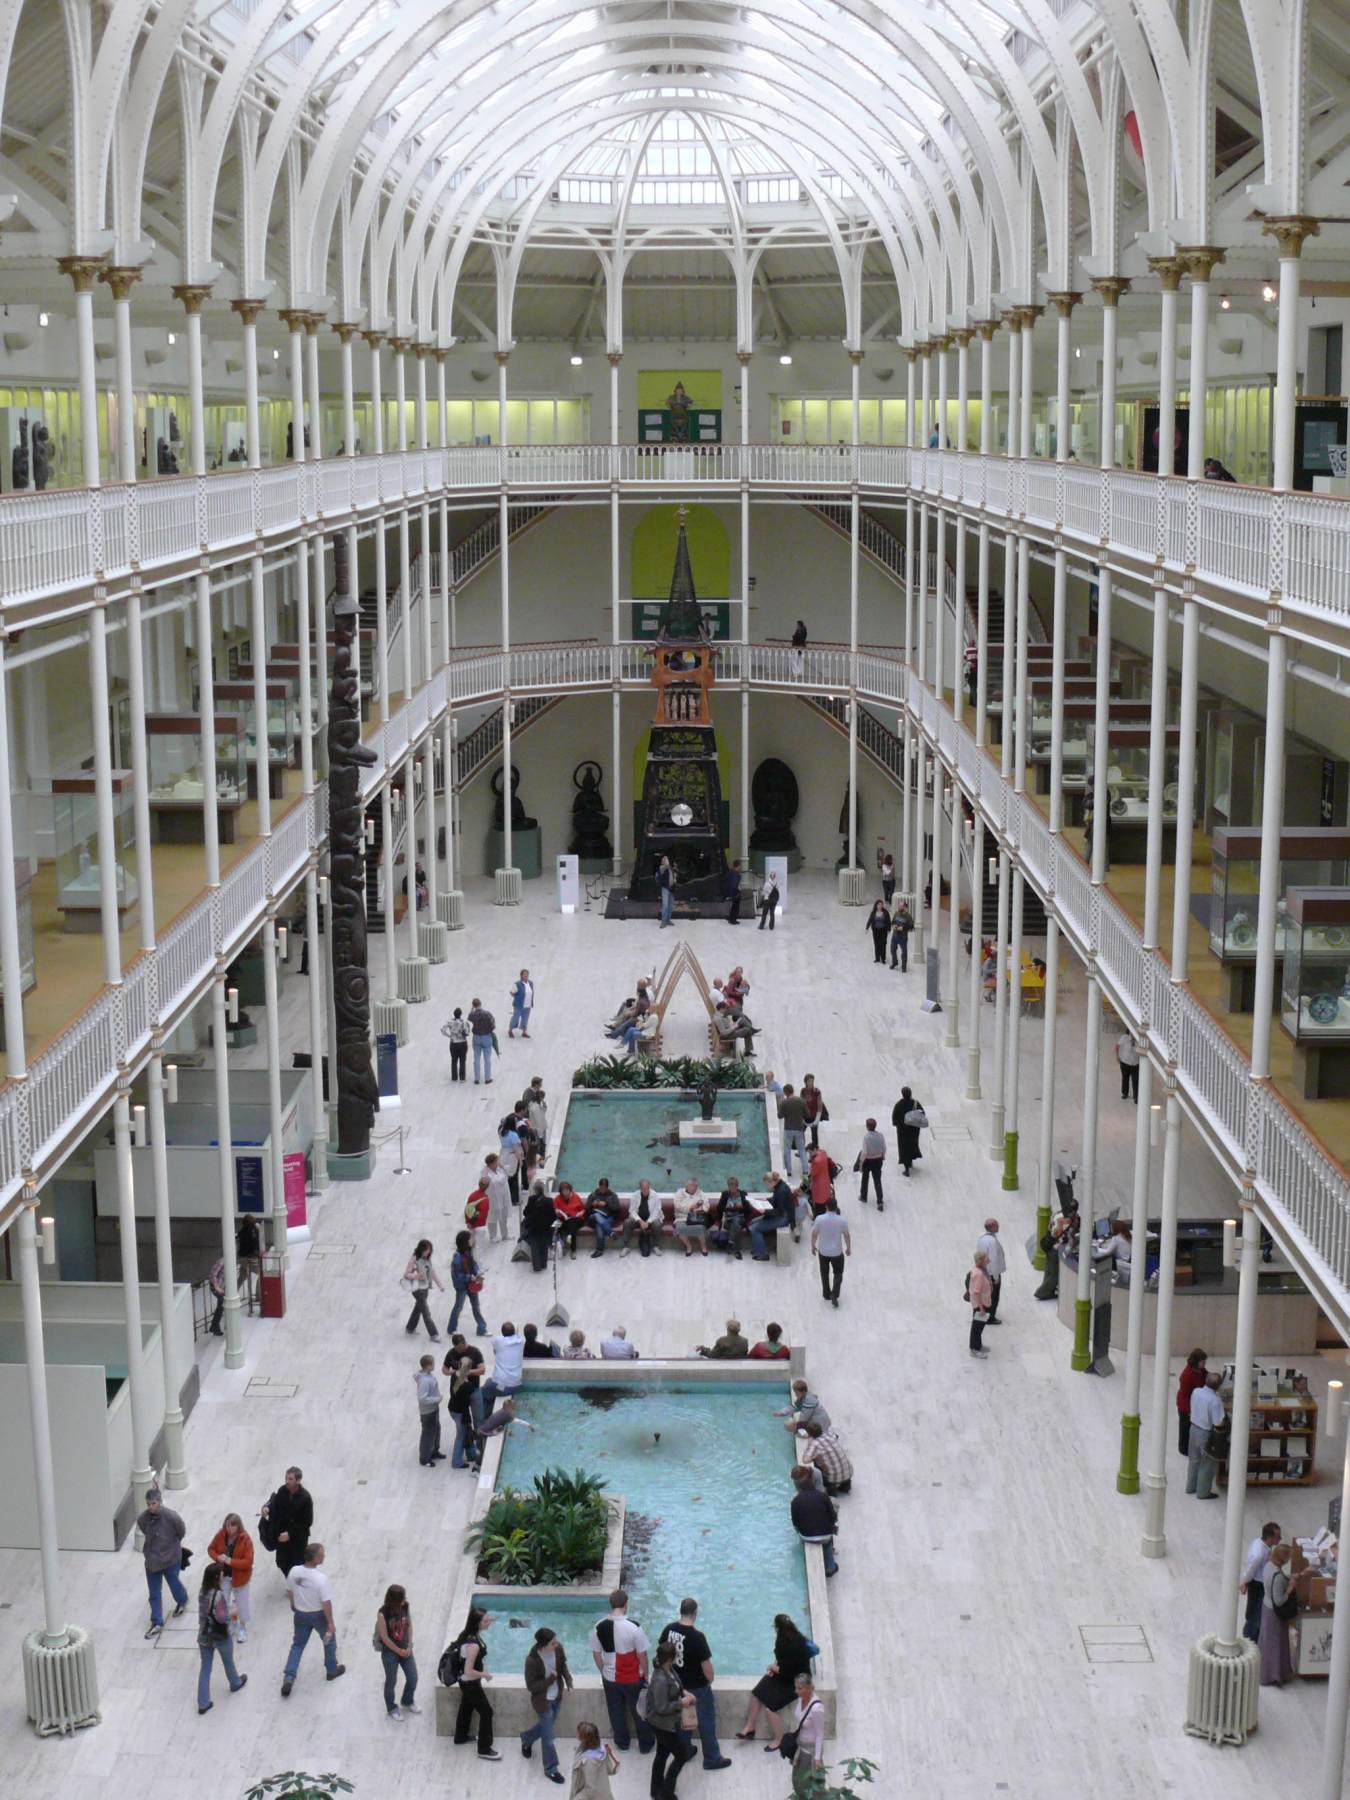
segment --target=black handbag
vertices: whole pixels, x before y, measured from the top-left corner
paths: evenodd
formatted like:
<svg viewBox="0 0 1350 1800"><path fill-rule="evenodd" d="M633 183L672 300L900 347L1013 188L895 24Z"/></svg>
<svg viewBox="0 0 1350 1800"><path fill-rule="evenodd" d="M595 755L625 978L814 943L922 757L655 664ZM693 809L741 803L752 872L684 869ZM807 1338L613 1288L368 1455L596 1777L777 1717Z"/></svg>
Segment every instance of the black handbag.
<svg viewBox="0 0 1350 1800"><path fill-rule="evenodd" d="M183 1546L180 1551L180 1568L185 1571L191 1564L193 1553L190 1548Z"/></svg>
<svg viewBox="0 0 1350 1800"><path fill-rule="evenodd" d="M784 1732L780 1741L780 1753L782 1757L790 1762L794 1760L797 1754L800 1731L800 1726L796 1729ZM803 1722L820 1703L818 1699L814 1699L803 1716Z"/></svg>

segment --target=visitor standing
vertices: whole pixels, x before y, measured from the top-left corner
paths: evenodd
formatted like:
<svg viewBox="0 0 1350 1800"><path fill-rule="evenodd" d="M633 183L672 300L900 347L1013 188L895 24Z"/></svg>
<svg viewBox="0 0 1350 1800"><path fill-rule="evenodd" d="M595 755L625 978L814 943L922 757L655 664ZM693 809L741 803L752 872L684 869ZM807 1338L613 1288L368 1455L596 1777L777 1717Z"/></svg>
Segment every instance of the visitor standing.
<svg viewBox="0 0 1350 1800"><path fill-rule="evenodd" d="M891 924L891 916L884 903L878 899L874 904L864 926L872 935L875 963L884 965L886 960L886 947Z"/></svg>
<svg viewBox="0 0 1350 1800"><path fill-rule="evenodd" d="M893 1108L892 1122L897 1134L898 1155L905 1177L910 1177L913 1163L922 1159L920 1144L920 1132L927 1123L925 1110L915 1098L910 1087L903 1086L899 1100Z"/></svg>
<svg viewBox="0 0 1350 1800"><path fill-rule="evenodd" d="M816 1772L824 1768L824 1710L809 1673L796 1675L794 1682L796 1704L793 1720L796 1748L792 1764L794 1796L810 1796L817 1786Z"/></svg>
<svg viewBox="0 0 1350 1800"><path fill-rule="evenodd" d="M1190 1352L1185 1365L1180 1372L1176 1400L1179 1417L1178 1446L1180 1455L1188 1455L1191 1412L1191 1400L1195 1390L1203 1384L1206 1376L1207 1353L1198 1347Z"/></svg>
<svg viewBox="0 0 1350 1800"><path fill-rule="evenodd" d="M884 905L889 909L891 906L896 884L896 874L893 854L886 852L881 859L880 870Z"/></svg>
<svg viewBox="0 0 1350 1800"><path fill-rule="evenodd" d="M828 1109L813 1074L808 1072L804 1077L800 1093L807 1128L810 1133L810 1147L813 1151L819 1147L819 1126L829 1119Z"/></svg>
<svg viewBox="0 0 1350 1800"><path fill-rule="evenodd" d="M908 960L908 944L914 921L907 904L903 899L892 917L890 937L890 969L895 970L898 958L901 973L907 972Z"/></svg>
<svg viewBox="0 0 1350 1800"><path fill-rule="evenodd" d="M759 930L764 930L766 926L772 932L775 928L776 911L780 897L776 876L770 873L762 890L759 911Z"/></svg>
<svg viewBox="0 0 1350 1800"><path fill-rule="evenodd" d="M1292 1678L1293 1672L1289 1640L1289 1622L1297 1616L1298 1602L1287 1567L1293 1553L1289 1545L1279 1542L1271 1551L1264 1592L1259 1635L1260 1684L1282 1686Z"/></svg>
<svg viewBox="0 0 1350 1800"><path fill-rule="evenodd" d="M534 986L527 968L522 968L510 994L512 1009L508 1035L511 1039L519 1029L523 1038L529 1038L528 1024L534 1004Z"/></svg>
<svg viewBox="0 0 1350 1800"><path fill-rule="evenodd" d="M293 1639L285 1666L281 1693L284 1698L291 1693L302 1655L311 1634L318 1634L323 1645L326 1679L330 1682L345 1674L345 1666L337 1658L332 1587L322 1568L325 1557L324 1545L316 1542L307 1546L302 1564L291 1569L287 1577L288 1594L293 1614Z"/></svg>
<svg viewBox="0 0 1350 1800"><path fill-rule="evenodd" d="M675 1670L676 1649L673 1643L665 1642L657 1647L646 1702L647 1723L656 1740L649 1792L653 1800L675 1800L679 1773L696 1754L689 1733L695 1718L694 1696L685 1691Z"/></svg>
<svg viewBox="0 0 1350 1800"><path fill-rule="evenodd" d="M516 1115L513 1111L504 1117L499 1127L498 1166L507 1179L509 1206L518 1207L520 1203L520 1172L525 1159L524 1141L517 1125Z"/></svg>
<svg viewBox="0 0 1350 1800"><path fill-rule="evenodd" d="M521 1225L522 1238L529 1251L533 1270L538 1274L546 1269L556 1223L560 1214L557 1207L561 1201L564 1211L579 1199L567 1183L561 1183L558 1194L553 1200L548 1197L543 1180L534 1182L522 1212Z"/></svg>
<svg viewBox="0 0 1350 1800"><path fill-rule="evenodd" d="M1121 1096L1123 1100L1132 1099L1137 1105L1140 1061L1140 1046L1131 1032L1125 1031L1116 1040L1115 1053L1121 1076Z"/></svg>
<svg viewBox="0 0 1350 1800"><path fill-rule="evenodd" d="M674 896L674 873L668 857L664 855L660 859L657 870L660 910L660 928L664 929L672 923Z"/></svg>
<svg viewBox="0 0 1350 1800"><path fill-rule="evenodd" d="M548 1110L545 1091L540 1078L536 1077L527 1095L527 1115L536 1139L537 1149L537 1160L541 1162L547 1160L548 1132Z"/></svg>
<svg viewBox="0 0 1350 1800"><path fill-rule="evenodd" d="M260 1525L266 1526L266 1536L260 1529L260 1538L270 1548L274 1548L277 1567L283 1576L288 1576L292 1568L303 1561L313 1524L313 1500L302 1484L302 1472L297 1465L286 1470L283 1485L269 1499L262 1510Z"/></svg>
<svg viewBox="0 0 1350 1800"><path fill-rule="evenodd" d="M419 1416L419 1463L425 1467L434 1467L436 1462L445 1458L440 1448L440 1414L441 1391L435 1372L435 1359L428 1353L420 1359L419 1368L414 1377Z"/></svg>
<svg viewBox="0 0 1350 1800"><path fill-rule="evenodd" d="M806 1149L806 1107L803 1098L796 1093L792 1084L785 1084L781 1095L777 1100L777 1114L781 1127L781 1149L785 1175L790 1179L792 1172L792 1160L795 1153L804 1181L808 1176Z"/></svg>
<svg viewBox="0 0 1350 1800"><path fill-rule="evenodd" d="M973 1265L967 1280L967 1299L971 1314L969 1348L972 1355L985 1359L989 1353L982 1343L983 1329L988 1320L993 1296L992 1283L988 1270L988 1253L977 1250L974 1256Z"/></svg>
<svg viewBox="0 0 1350 1800"><path fill-rule="evenodd" d="M488 1200L487 1230L489 1242L507 1240L510 1214L510 1179L502 1167L499 1152L493 1151L485 1155L483 1168L479 1175L479 1185L486 1193Z"/></svg>
<svg viewBox="0 0 1350 1800"><path fill-rule="evenodd" d="M616 1749L628 1749L630 1712L636 1724L639 1751L645 1755L653 1749L655 1739L646 1719L638 1712L637 1701L648 1675L649 1641L640 1624L627 1618L628 1593L620 1588L610 1592L610 1612L596 1624L590 1635L590 1649L601 1677Z"/></svg>
<svg viewBox="0 0 1350 1800"><path fill-rule="evenodd" d="M380 1653L384 1676L384 1699L388 1717L395 1722L401 1721L406 1712L417 1716L422 1710L414 1703L419 1678L413 1651L413 1635L410 1611L405 1588L399 1584L391 1584L387 1590L376 1620L375 1641ZM404 1680L401 1699L395 1699L399 1672Z"/></svg>
<svg viewBox="0 0 1350 1800"><path fill-rule="evenodd" d="M728 902L727 922L732 925L738 925L740 921L742 874L740 860L735 858L726 870L724 884L724 889Z"/></svg>
<svg viewBox="0 0 1350 1800"><path fill-rule="evenodd" d="M1250 1641L1259 1643L1262 1610L1265 1594L1265 1582L1274 1548L1281 1542L1281 1528L1277 1522L1271 1522L1263 1526L1261 1533L1249 1546L1239 1591L1247 1597L1243 1634Z"/></svg>
<svg viewBox="0 0 1350 1800"><path fill-rule="evenodd" d="M1202 1500L1219 1498L1213 1488L1220 1448L1215 1435L1222 1435L1227 1419L1225 1407L1217 1392L1220 1378L1217 1373L1206 1371L1204 1382L1195 1388L1191 1399L1186 1492Z"/></svg>
<svg viewBox="0 0 1350 1800"><path fill-rule="evenodd" d="M484 1275L473 1254L473 1234L469 1229L456 1234L455 1249L451 1264L451 1284L455 1297L447 1326L448 1333L455 1333L466 1300L470 1306L478 1335L488 1335L488 1328L482 1313L479 1297L484 1285Z"/></svg>
<svg viewBox="0 0 1350 1800"><path fill-rule="evenodd" d="M225 1335L222 1322L225 1303L225 1267L223 1256L213 1263L208 1273L208 1283L214 1303L214 1310L209 1330L212 1335Z"/></svg>
<svg viewBox="0 0 1350 1800"><path fill-rule="evenodd" d="M485 1413L491 1411L499 1397L515 1394L522 1384L525 1340L522 1334L518 1333L512 1321L508 1320L503 1322L500 1334L493 1340L494 1362L493 1374L482 1386L482 1408Z"/></svg>
<svg viewBox="0 0 1350 1800"><path fill-rule="evenodd" d="M221 1568L223 1581L227 1586L235 1623L234 1634L236 1643L244 1643L247 1639L247 1627L250 1622L254 1545L238 1514L232 1512L226 1515L221 1528L208 1544L208 1557Z"/></svg>
<svg viewBox="0 0 1350 1800"><path fill-rule="evenodd" d="M163 1506L161 1490L155 1485L147 1491L146 1506L135 1523L142 1536L142 1547L151 1621L144 1635L148 1639L155 1637L163 1628L162 1589L166 1580L175 1603L173 1616L178 1617L186 1608L189 1596L181 1580L182 1548L185 1526L180 1515Z"/></svg>
<svg viewBox="0 0 1350 1800"><path fill-rule="evenodd" d="M577 1749L574 1755L569 1800L614 1800L610 1776L618 1772L619 1762L611 1747L603 1745L599 1728L588 1719L577 1723Z"/></svg>
<svg viewBox="0 0 1350 1800"><path fill-rule="evenodd" d="M483 1416L480 1389L484 1360L477 1347L469 1345L460 1334L455 1334L442 1367L442 1373L451 1379L451 1389L446 1408L455 1421L456 1433L451 1455L451 1468L460 1469L473 1465L481 1452L475 1431Z"/></svg>
<svg viewBox="0 0 1350 1800"><path fill-rule="evenodd" d="M199 1650L199 1669L197 1695L197 1709L200 1716L212 1709L210 1681L215 1656L219 1654L231 1693L237 1691L247 1684L247 1675L239 1675L235 1666L230 1621L230 1600L224 1580L224 1572L218 1563L212 1563L204 1571L199 1593L197 1642Z"/></svg>
<svg viewBox="0 0 1350 1800"><path fill-rule="evenodd" d="M793 679L803 680L805 669L805 651L808 640L807 626L799 618L791 636L791 664Z"/></svg>
<svg viewBox="0 0 1350 1800"><path fill-rule="evenodd" d="M866 1121L862 1142L855 1165L860 1175L859 1201L865 1205L869 1178L874 1187L878 1211L884 1210L884 1199L881 1176L886 1150L885 1137L878 1129L876 1119L869 1117Z"/></svg>
<svg viewBox="0 0 1350 1800"><path fill-rule="evenodd" d="M542 1626L535 1631L533 1645L525 1657L524 1678L527 1692L536 1716L536 1724L520 1734L521 1755L529 1760L536 1741L542 1745L542 1760L545 1777L554 1784L563 1785L555 1739L555 1722L565 1691L574 1685L564 1646L550 1627Z"/></svg>
<svg viewBox="0 0 1350 1800"><path fill-rule="evenodd" d="M494 1041L495 1021L494 1015L483 1006L481 1000L476 997L472 1000L468 1020L472 1039L474 1075L473 1082L477 1086L481 1079L489 1085L492 1081L492 1054Z"/></svg>
<svg viewBox="0 0 1350 1800"><path fill-rule="evenodd" d="M465 1082L470 1028L464 1017L462 1008L456 1007L451 1018L441 1026L441 1033L449 1042L452 1081Z"/></svg>
<svg viewBox="0 0 1350 1800"><path fill-rule="evenodd" d="M1001 1281L1006 1269L1006 1256L998 1236L999 1224L997 1218L988 1218L984 1223L984 1230L975 1247L977 1253L983 1252L986 1258L986 1268L990 1283L991 1295L987 1325L996 1325L1000 1323L997 1316L1001 1292Z"/></svg>
<svg viewBox="0 0 1350 1800"><path fill-rule="evenodd" d="M480 1608L470 1608L464 1629L454 1641L451 1651L458 1650L460 1700L453 1737L454 1744L461 1745L468 1742L471 1724L477 1718L477 1754L482 1760L501 1761L501 1754L494 1747L493 1710L483 1688L493 1677L486 1669L487 1648L482 1634L494 1621L494 1616Z"/></svg>
<svg viewBox="0 0 1350 1800"><path fill-rule="evenodd" d="M837 1526L837 1513L833 1503L823 1490L815 1486L812 1468L796 1464L791 1471L795 1490L790 1509L792 1522L803 1542L819 1544L822 1548L826 1578L832 1577L839 1571L834 1549L834 1537Z"/></svg>
<svg viewBox="0 0 1350 1800"><path fill-rule="evenodd" d="M444 1286L435 1270L433 1260L433 1246L430 1240L423 1239L418 1241L405 1269L403 1279L405 1285L410 1288L413 1296L413 1307L405 1327L408 1335L415 1334L419 1320L423 1322L432 1341L439 1341L439 1336L429 1309L429 1295L432 1285L444 1293Z"/></svg>
<svg viewBox="0 0 1350 1800"><path fill-rule="evenodd" d="M694 1598L684 1598L680 1604L678 1620L667 1625L661 1633L658 1645L674 1645L674 1669L685 1691L693 1697L697 1726L702 1752L702 1766L710 1771L731 1767L731 1760L723 1755L717 1738L715 1697L713 1687L715 1670L708 1640L697 1624L698 1604Z"/></svg>
<svg viewBox="0 0 1350 1800"><path fill-rule="evenodd" d="M851 1255L851 1236L834 1200L830 1200L825 1210L816 1218L811 1237L811 1250L818 1257L823 1297L837 1310L844 1273L845 1258Z"/></svg>

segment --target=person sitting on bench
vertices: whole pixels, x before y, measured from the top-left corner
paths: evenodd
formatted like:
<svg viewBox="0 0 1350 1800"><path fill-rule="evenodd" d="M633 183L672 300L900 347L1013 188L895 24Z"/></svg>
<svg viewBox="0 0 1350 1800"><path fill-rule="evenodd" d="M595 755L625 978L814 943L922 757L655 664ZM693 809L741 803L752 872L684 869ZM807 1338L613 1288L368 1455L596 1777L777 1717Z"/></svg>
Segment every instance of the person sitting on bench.
<svg viewBox="0 0 1350 1800"><path fill-rule="evenodd" d="M744 1053L747 1057L753 1054L753 1039L758 1030L743 1012L725 1002L716 1012L713 1022L721 1049L735 1055L738 1041L744 1039Z"/></svg>

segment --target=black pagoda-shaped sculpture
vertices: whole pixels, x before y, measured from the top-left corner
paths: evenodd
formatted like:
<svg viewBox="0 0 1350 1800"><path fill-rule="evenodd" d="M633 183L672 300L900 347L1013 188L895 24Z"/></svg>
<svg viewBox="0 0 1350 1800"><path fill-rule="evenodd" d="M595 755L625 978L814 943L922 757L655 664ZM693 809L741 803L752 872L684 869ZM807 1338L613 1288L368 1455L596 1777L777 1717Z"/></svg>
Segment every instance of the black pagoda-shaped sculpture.
<svg viewBox="0 0 1350 1800"><path fill-rule="evenodd" d="M723 892L725 861L721 827L721 793L716 740L708 698L715 679L714 652L697 598L686 535L685 509L681 506L674 571L655 646L652 679L658 695L642 789L642 834L629 891L633 899L655 899L658 894L656 872L662 855L669 856L676 875L677 898L715 898Z"/></svg>

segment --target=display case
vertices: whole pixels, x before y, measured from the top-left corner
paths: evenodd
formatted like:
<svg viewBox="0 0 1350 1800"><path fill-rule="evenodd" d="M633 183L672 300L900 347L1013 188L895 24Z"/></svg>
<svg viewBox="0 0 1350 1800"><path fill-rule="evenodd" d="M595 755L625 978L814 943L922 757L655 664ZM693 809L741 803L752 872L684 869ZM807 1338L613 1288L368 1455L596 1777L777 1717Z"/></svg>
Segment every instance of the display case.
<svg viewBox="0 0 1350 1800"><path fill-rule="evenodd" d="M285 770L298 764L297 680L264 680L266 715L263 727L266 735L269 795L275 800L284 797ZM238 716L245 731L244 751L248 795L257 798L258 738L256 720L256 698L254 681L241 679L216 683L214 695L218 710Z"/></svg>
<svg viewBox="0 0 1350 1800"><path fill-rule="evenodd" d="M298 766L303 725L300 709L300 671L297 652L291 655L291 646L281 645L274 648L263 672L268 685L283 681L288 689L285 701L285 732L289 733L292 759L290 766ZM275 743L282 742L285 734L281 729L279 701L268 698L269 738ZM319 728L317 683L311 676L309 729L312 738ZM236 673L239 681L253 683L257 665L241 660Z"/></svg>
<svg viewBox="0 0 1350 1800"><path fill-rule="evenodd" d="M1255 829L1220 828L1215 831L1212 842L1209 941L1211 951L1225 967L1228 1010L1249 1010L1253 1002L1252 990L1256 957L1260 859L1263 833ZM1285 829L1281 832L1275 955L1283 957L1287 924L1284 896L1290 887L1343 888L1350 873L1350 831L1345 828Z"/></svg>
<svg viewBox="0 0 1350 1800"><path fill-rule="evenodd" d="M14 877L18 919L18 942L21 977L21 996L36 986L36 969L32 890L34 866L28 859L16 858L14 864ZM3 978L0 974L0 1010L3 1005Z"/></svg>
<svg viewBox="0 0 1350 1800"><path fill-rule="evenodd" d="M150 779L149 804L157 843L201 843L205 841L205 791L202 758L201 719L194 713L145 715ZM245 728L239 716L222 712L214 716L218 841L226 844L235 842L237 819L246 793Z"/></svg>
<svg viewBox="0 0 1350 1800"><path fill-rule="evenodd" d="M1084 799L1090 791L1091 775L1087 755L1087 727L1095 718L1095 698L1066 700L1062 708L1063 728L1063 782L1065 797L1065 821L1071 824L1081 824ZM1035 735L1036 724L1033 718L1033 744L1028 759L1036 768L1036 792L1049 794L1050 743L1045 735ZM1113 723L1134 725L1147 724L1150 712L1149 703L1141 701L1111 700L1110 718ZM1039 703L1041 697L1036 695L1033 703Z"/></svg>
<svg viewBox="0 0 1350 1800"><path fill-rule="evenodd" d="M1295 1044L1294 1078L1306 1099L1350 1095L1350 889L1325 887L1290 888L1285 893L1286 914L1280 1019Z"/></svg>
<svg viewBox="0 0 1350 1800"><path fill-rule="evenodd" d="M1108 830L1108 862L1139 863L1145 862L1150 789L1149 784L1151 728L1147 722L1118 722L1114 716L1108 721L1107 764ZM1177 773L1180 750L1180 731L1169 727L1163 731L1163 853L1165 860L1174 856L1178 802ZM1096 751L1096 720L1086 726L1087 767L1094 767Z"/></svg>
<svg viewBox="0 0 1350 1800"><path fill-rule="evenodd" d="M1255 782L1256 746L1265 734L1264 722L1241 708L1214 707L1206 717L1205 748L1205 830L1211 833L1219 827L1253 825L1260 796Z"/></svg>
<svg viewBox="0 0 1350 1800"><path fill-rule="evenodd" d="M56 898L66 932L98 932L102 929L100 847L98 839L98 805L96 775L92 769L76 769L55 774L51 783L57 879ZM132 870L133 814L133 778L130 771L111 770L113 847L119 930L124 930L138 918L138 886Z"/></svg>

